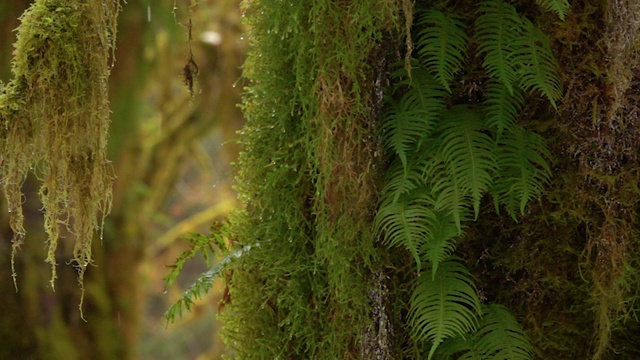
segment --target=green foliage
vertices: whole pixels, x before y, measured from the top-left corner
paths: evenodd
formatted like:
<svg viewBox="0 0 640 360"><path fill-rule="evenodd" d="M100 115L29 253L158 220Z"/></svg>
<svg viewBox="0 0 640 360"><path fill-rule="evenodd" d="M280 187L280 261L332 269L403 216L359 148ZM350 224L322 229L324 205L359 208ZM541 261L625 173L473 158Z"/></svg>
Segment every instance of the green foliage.
<svg viewBox="0 0 640 360"><path fill-rule="evenodd" d="M538 91L547 98L554 107L557 107L556 102L560 97L562 92L560 80L557 73L558 69L556 62L551 50L547 37L529 21L526 21L525 33L517 39L514 43L515 50L513 54L513 62L518 65L517 72L520 86L526 91Z"/></svg>
<svg viewBox="0 0 640 360"><path fill-rule="evenodd" d="M8 200L11 227L14 233L12 252L12 260L24 237L22 208L23 196L21 186L29 172L34 173L42 182L39 192L44 211L44 224L48 237L48 249L46 261L52 265L51 287L55 284L57 260L55 254L63 225L76 240L73 250L73 262L78 272L78 279L82 287L84 273L92 261L91 243L96 231L101 229L104 218L110 211L112 170L106 155L106 148L109 114L107 81L109 74L109 57L114 45L116 30L116 18L120 8L119 1L94 0L81 3L58 0L38 0L22 15L11 68L15 78L0 90L0 183Z"/></svg>
<svg viewBox="0 0 640 360"><path fill-rule="evenodd" d="M517 217L516 208L523 215L526 204L530 201L540 197L543 192L545 184L549 182L551 170L545 159L551 157L546 148L546 144L543 138L537 134L526 131L522 126L512 126L512 131L506 134L499 144L497 159L499 166L499 173L503 175L496 181L492 190L497 209L500 202L514 219Z"/></svg>
<svg viewBox="0 0 640 360"><path fill-rule="evenodd" d="M503 306L494 304L482 307L482 318L475 333L470 333L463 337L451 338L442 344L436 353L439 359L476 360L527 360L532 358L532 346L521 326L509 311Z"/></svg>
<svg viewBox="0 0 640 360"><path fill-rule="evenodd" d="M419 275L410 303L409 322L415 341L430 344L428 358L438 354L459 355L466 359L531 359L531 345L513 317L503 307L486 307L485 314L481 313L476 290L468 271L454 256L456 240L464 231L463 222L479 218L482 199L491 192L498 211L502 205L513 218L524 211L526 205L540 196L550 177L549 154L543 139L518 124L518 116L525 102L525 93L543 95L554 108L561 92L557 67L546 38L529 20L521 16L512 5L502 1L484 1L478 5L474 39L469 39L463 28L463 17L428 9L417 22L419 33L416 42L418 60L412 62L411 76L401 71L395 73L397 85L383 119L385 147L389 152L391 165L386 175L374 228L388 246L403 246L413 255ZM474 55L483 56L482 69L485 75L483 101L465 103L458 98L448 97L444 91L453 92L457 77L467 57L467 42L474 40L479 44ZM476 69L464 68L469 74ZM423 268L430 270L420 274Z"/></svg>
<svg viewBox="0 0 640 360"><path fill-rule="evenodd" d="M420 341L428 341L432 343L428 358L431 359L438 346L446 339L464 335L476 329L478 317L481 313L477 292L469 273L465 266L453 258L440 264L439 268L434 277L424 274L418 278L418 282L411 299L411 310L409 316L409 322L413 329L415 337Z"/></svg>
<svg viewBox="0 0 640 360"><path fill-rule="evenodd" d="M462 67L462 62L466 55L468 38L466 33L462 30L463 24L452 16L436 10L428 10L419 17L418 25L427 25L418 35L417 43L418 54L426 67L434 76L436 80L449 92L451 92L450 83L453 81L455 73Z"/></svg>
<svg viewBox="0 0 640 360"><path fill-rule="evenodd" d="M566 16L570 9L570 5L568 0L536 0L536 3L543 7L556 13L561 20L564 20Z"/></svg>

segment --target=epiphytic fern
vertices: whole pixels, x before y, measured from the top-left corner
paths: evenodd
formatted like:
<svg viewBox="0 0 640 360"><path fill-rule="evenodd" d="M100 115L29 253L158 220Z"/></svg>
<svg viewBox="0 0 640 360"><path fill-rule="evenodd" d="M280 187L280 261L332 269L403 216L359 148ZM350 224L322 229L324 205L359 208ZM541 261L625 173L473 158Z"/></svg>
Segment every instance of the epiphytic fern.
<svg viewBox="0 0 640 360"><path fill-rule="evenodd" d="M485 120L485 126L494 133L497 140L500 140L504 132L510 130L516 122L519 113L524 103L524 98L521 91L516 87L511 90L505 85L500 83L490 82L486 88L485 95L486 99L483 104L486 115Z"/></svg>
<svg viewBox="0 0 640 360"><path fill-rule="evenodd" d="M469 40L458 17L434 10L425 11L417 24L419 31L416 42L417 56L411 76L397 71L394 98L382 122L385 145L391 156L374 228L388 246L403 246L411 252L418 267L418 278L409 309L409 323L415 342L428 343L428 357L450 358L455 355L463 359L531 359L531 347L518 325L505 308L487 307L483 316L479 312L479 302L469 272L453 255L457 240L463 232L463 223L479 216L481 203L486 193L492 193L497 209L502 205L513 218L523 212L527 203L541 195L550 176L549 157L543 138L518 125L518 116L525 102L525 96L542 95L555 107L562 94L556 64L545 36L526 18L520 15L513 6L502 0L488 0L480 3L475 14L475 39ZM481 69L462 69L467 56L467 42L477 43L476 54L483 57L482 68L485 78L481 81L483 101L464 104L464 96L447 96L461 72ZM477 321L482 325L475 332Z"/></svg>
<svg viewBox="0 0 640 360"><path fill-rule="evenodd" d="M429 207L418 201L388 201L381 205L378 211L375 232L383 234L384 242L390 246L402 245L410 251L415 258L419 271L422 262L418 251L430 236L431 231L428 220L434 216L433 211Z"/></svg>
<svg viewBox="0 0 640 360"><path fill-rule="evenodd" d="M439 135L441 142L440 154L445 166L446 173L439 172L446 179L455 179L454 185L465 195L470 196L476 218L479 212L480 201L483 195L491 186L496 168L494 150L495 146L494 142L483 130L483 121L479 114L467 107L461 105L454 107L442 115L441 131ZM447 210L447 199L439 199L438 203L443 205L435 205L438 210ZM435 178L433 188L442 188L439 183L443 179ZM461 218L454 213L457 222Z"/></svg>
<svg viewBox="0 0 640 360"><path fill-rule="evenodd" d="M497 149L498 153L497 161L501 175L496 181L493 191L495 201L503 204L511 216L516 218L518 209L522 214L526 205L530 200L537 198L542 194L544 185L550 180L551 171L545 159L551 157L546 148L546 144L543 138L537 134L527 131L520 126L514 126L510 132L506 133Z"/></svg>
<svg viewBox="0 0 640 360"><path fill-rule="evenodd" d="M396 92L404 91L404 94L399 102L395 102L385 113L384 117L390 119L385 132L385 143L399 156L406 170L407 164L407 153L410 149L414 151L418 148L421 141L432 133L440 113L445 106L444 100L446 93L444 89L428 72L422 65L415 64L412 71L413 78L406 77L406 72L404 68L396 72L395 78L404 78L396 85Z"/></svg>
<svg viewBox="0 0 640 360"><path fill-rule="evenodd" d="M451 92L450 84L453 80L455 73L460 69L467 52L467 35L462 29L464 24L452 16L436 10L427 10L417 23L426 26L418 35L417 43L418 53L424 65L429 69L436 79L447 91Z"/></svg>
<svg viewBox="0 0 640 360"><path fill-rule="evenodd" d="M565 20L566 15L569 11L570 7L568 0L536 0L536 3L545 8L554 12L558 15L560 19Z"/></svg>
<svg viewBox="0 0 640 360"><path fill-rule="evenodd" d="M476 329L478 317L481 313L480 304L474 284L466 267L454 259L442 262L434 277L429 273L423 273L418 279L418 284L411 298L411 308L409 316L409 320L416 338L421 340L428 341L432 343L428 358L431 359L438 346L446 339L464 335Z"/></svg>
<svg viewBox="0 0 640 360"><path fill-rule="evenodd" d="M562 91L560 80L557 73L558 67L555 58L552 54L548 39L545 34L535 27L530 21L526 20L525 32L513 44L515 48L513 56L513 61L518 67L517 72L519 83L523 90L531 92L538 91L555 107L557 107L556 102L560 98Z"/></svg>
<svg viewBox="0 0 640 360"><path fill-rule="evenodd" d="M511 57L513 53L513 44L517 37L521 35L523 26L522 21L514 7L502 1L483 1L479 7L479 15L476 21L476 38L479 43L478 52L485 55L483 66L489 76L501 83L508 89L509 93L513 94L513 88L517 82L516 69Z"/></svg>
<svg viewBox="0 0 640 360"><path fill-rule="evenodd" d="M516 320L504 306L494 304L482 307L483 315L476 332L462 337L456 337L444 342L436 353L440 359L446 360L450 359L465 360L532 360L532 349L531 344L523 330Z"/></svg>

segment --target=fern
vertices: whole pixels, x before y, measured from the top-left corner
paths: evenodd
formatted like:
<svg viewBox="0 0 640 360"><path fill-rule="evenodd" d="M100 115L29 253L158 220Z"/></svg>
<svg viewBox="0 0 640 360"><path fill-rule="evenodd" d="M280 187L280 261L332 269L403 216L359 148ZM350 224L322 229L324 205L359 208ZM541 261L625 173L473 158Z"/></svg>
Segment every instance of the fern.
<svg viewBox="0 0 640 360"><path fill-rule="evenodd" d="M549 182L551 170L545 158L550 158L544 139L535 133L529 132L520 126L516 126L504 136L498 150L498 158L499 170L502 175L496 182L493 191L495 201L503 204L512 217L516 218L516 209L523 213L527 203L541 195L544 189L544 185Z"/></svg>
<svg viewBox="0 0 640 360"><path fill-rule="evenodd" d="M566 16L570 9L570 5L568 0L536 0L536 3L543 7L556 13L561 20L564 20Z"/></svg>
<svg viewBox="0 0 640 360"><path fill-rule="evenodd" d="M184 239L192 244L192 248L184 251L178 256L175 264L167 267L172 270L164 277L165 289L172 285L175 281L188 260L199 254L203 255L207 266L211 266L212 256L218 255L222 252L228 252L225 240L229 235L229 224L225 222L223 223L217 223L210 227L211 235L203 235L196 233L192 233ZM183 297L170 307L164 316L168 323L174 323L176 314L181 317L184 309L190 311L194 299L200 299L202 292L208 292L222 269L234 258L241 256L243 250L240 249L225 257L217 266L201 275L193 285L184 293Z"/></svg>
<svg viewBox="0 0 640 360"><path fill-rule="evenodd" d="M392 202L397 202L403 196L420 187L424 186L424 181L421 169L413 165L407 167L398 161L394 161L390 166L385 177L385 185L382 191L383 198L392 199Z"/></svg>
<svg viewBox="0 0 640 360"><path fill-rule="evenodd" d="M443 119L439 134L442 142L440 152L446 173L446 178L435 179L433 186L440 192L455 194L459 199L461 194L470 196L475 216L479 214L480 201L486 191L491 187L496 168L494 151L495 145L493 141L483 130L483 122L479 114L465 106L455 106L450 111L443 115ZM446 209L446 204L458 200L444 199L440 195L437 210ZM445 189L450 186L455 186L457 190ZM455 218L460 218L454 213Z"/></svg>
<svg viewBox="0 0 640 360"><path fill-rule="evenodd" d="M476 340L474 347L480 350L483 354L485 359L500 360L531 360L533 351L532 346L525 333L517 321L504 306L493 304L483 308L483 318L475 335Z"/></svg>
<svg viewBox="0 0 640 360"><path fill-rule="evenodd" d="M438 346L446 339L463 335L476 329L478 316L481 314L480 305L475 287L468 271L461 263L454 259L442 262L434 278L423 273L418 279L418 284L411 298L411 306L409 314L409 319L415 337L420 341L428 341L432 343L428 358L431 359Z"/></svg>
<svg viewBox="0 0 640 360"><path fill-rule="evenodd" d="M449 339L442 344L437 353L439 359L476 360L532 360L533 347L518 322L504 306L498 305L482 306L483 316L476 332L462 336Z"/></svg>
<svg viewBox="0 0 640 360"><path fill-rule="evenodd" d="M524 98L520 90L516 88L510 91L507 86L503 84L491 82L487 85L486 94L486 99L483 104L486 113L485 126L494 133L497 140L501 139L503 133L510 131L516 123L516 119L524 103Z"/></svg>
<svg viewBox="0 0 640 360"><path fill-rule="evenodd" d="M520 86L526 91L530 92L539 91L543 96L547 98L554 108L557 108L556 101L560 99L562 92L560 80L557 72L558 68L555 58L552 53L547 37L529 21L527 19L524 33L514 43L515 51L514 49L513 60L519 67L517 71Z"/></svg>
<svg viewBox="0 0 640 360"><path fill-rule="evenodd" d="M510 94L514 92L513 88L517 81L517 76L512 57L514 48L513 43L523 31L523 22L514 7L500 0L482 1L479 9L480 15L476 21L476 38L479 43L478 49L480 54L485 54L483 66L489 76L506 86Z"/></svg>
<svg viewBox="0 0 640 360"><path fill-rule="evenodd" d="M418 34L417 43L418 53L423 63L426 67L434 76L437 81L449 92L451 92L450 85L454 78L454 74L460 69L463 61L466 56L468 38L466 33L462 29L464 24L450 15L434 10L427 10L417 25L425 26L427 27Z"/></svg>
<svg viewBox="0 0 640 360"><path fill-rule="evenodd" d="M214 280L219 277L221 272L228 264L230 257L226 257L222 262L212 269L200 275L196 282L190 286L176 303L172 304L165 314L166 323L171 324L175 322L177 316L182 317L184 311L191 311L191 308L194 303L194 300L201 298L203 292L206 293L213 287Z"/></svg>
<svg viewBox="0 0 640 360"><path fill-rule="evenodd" d="M445 91L427 71L424 67L417 64L412 68L412 78L407 78L405 69L395 73L395 77L405 76L405 80L398 83L396 88L405 92L400 101L392 104L383 116L390 121L385 121L385 143L398 155L406 170L407 166L407 152L418 147L421 141L432 133L440 113L445 106L444 99L446 95Z"/></svg>
<svg viewBox="0 0 640 360"><path fill-rule="evenodd" d="M391 247L401 245L408 249L414 257L419 271L420 271L422 262L420 257L419 250L423 245L426 240L431 234L431 230L428 225L430 219L436 215L423 202L415 201L410 203L389 201L381 205L374 221L374 232L383 234L383 239L384 243Z"/></svg>
<svg viewBox="0 0 640 360"><path fill-rule="evenodd" d="M429 226L431 229L430 235L423 247L421 258L427 261L431 264L432 276L434 280L440 263L444 261L452 254L455 249L455 239L458 234L458 230L455 222L451 216L447 216L442 213L436 212L433 217L428 219Z"/></svg>

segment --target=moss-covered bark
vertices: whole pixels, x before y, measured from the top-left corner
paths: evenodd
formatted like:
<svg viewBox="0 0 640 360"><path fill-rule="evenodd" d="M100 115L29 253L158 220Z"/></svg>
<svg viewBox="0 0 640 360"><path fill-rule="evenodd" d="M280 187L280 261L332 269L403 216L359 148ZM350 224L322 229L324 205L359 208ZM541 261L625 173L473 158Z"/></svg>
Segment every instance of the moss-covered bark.
<svg viewBox="0 0 640 360"><path fill-rule="evenodd" d="M376 114L373 98L376 69L375 43L395 47L380 34L402 31L400 4L378 1L376 7L393 11L371 11L369 2L354 4L316 2L278 3L246 2L253 49L244 71L249 84L244 106L250 124L242 132L244 149L238 185L245 208L231 220L233 242L244 250L227 277L229 293L227 338L240 358L369 358L366 329L377 329L374 338L381 339L387 315L401 323L392 330L406 347L398 352L375 352L381 358L407 358L420 353L401 329L406 318L406 289L414 275L409 262L397 258L391 275L395 288L373 281L384 256L370 236L370 211L374 209L381 166L374 155L380 144L373 134L377 128L365 114ZM638 357L638 258L640 251L637 228L638 192L638 59L639 3L635 1L522 1L512 2L517 15L530 20L547 34L559 63L564 98L550 97L552 105L528 98L517 123L548 138L552 158L553 179L539 202L529 206L517 223L505 214L496 214L489 198L484 200L479 221L466 223L467 235L458 247L476 278L483 303L500 302L512 310L532 338L539 359L633 359ZM478 2L417 1L415 6L453 12L468 22L470 36L468 61L453 86L452 106L462 102L482 111L478 103L487 95L478 89L488 81L473 30ZM383 297L401 310L380 313L375 302ZM381 342L393 349L393 341L387 338ZM377 60L403 57L383 55ZM565 18L565 4L571 7Z"/></svg>
<svg viewBox="0 0 640 360"><path fill-rule="evenodd" d="M638 329L638 257L640 250L637 213L640 196L637 185L639 167L637 149L640 139L638 128L638 67L639 3L635 1L571 1L571 10L565 22L558 22L542 13L538 21L551 36L560 65L565 94L557 112L543 110L531 104L524 113L521 121L545 135L549 142L555 163L553 181L542 200L517 224L498 216L479 223L465 246L470 265L481 282L481 289L488 298L506 304L520 316L537 347L538 357L542 359L634 359L639 356L637 345L640 340Z"/></svg>

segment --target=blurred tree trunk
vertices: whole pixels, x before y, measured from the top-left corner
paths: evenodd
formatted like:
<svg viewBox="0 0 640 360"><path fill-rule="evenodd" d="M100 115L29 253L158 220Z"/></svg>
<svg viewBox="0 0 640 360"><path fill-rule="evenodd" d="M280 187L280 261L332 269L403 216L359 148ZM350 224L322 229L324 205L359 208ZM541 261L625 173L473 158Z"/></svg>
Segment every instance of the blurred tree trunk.
<svg viewBox="0 0 640 360"><path fill-rule="evenodd" d="M239 16L219 16L221 44L203 45L195 35L192 45L201 76L193 99L181 83L181 68L188 61L187 25L189 10L182 7L173 12L174 1L168 0L160 2L128 1L120 15L115 67L112 71L110 97L113 114L110 134L109 158L113 161L116 173L112 214L106 219L103 238L93 242L95 266L88 269L84 285L86 289L83 312L87 322L82 321L78 307L80 296L75 270L66 264L72 244L63 239L57 252L59 261L56 291L52 291L49 284L50 270L45 264L44 235L36 186L30 182L24 184L28 202L24 204L28 239L16 257L19 291L15 293L10 275L0 277L0 304L11 311L0 317L0 333L3 339L0 346L0 358L85 359L136 359L144 307L145 287L141 282L140 268L171 244L164 244L152 252L146 251L160 231L158 217L164 209L183 165L191 158L198 141L216 127L224 125L228 132L239 127L241 115L235 105L238 101L238 91L231 86L238 79L243 50L237 45ZM2 80L9 80L8 66L14 37L12 31L18 24L17 19L29 3L15 0L0 3L0 55ZM8 269L11 233L5 213L0 214L0 267ZM201 16L204 20L193 19L194 34L201 32L212 16ZM202 2L202 11L213 9L213 2ZM149 20L147 5L154 16ZM221 2L227 6L235 2Z"/></svg>

